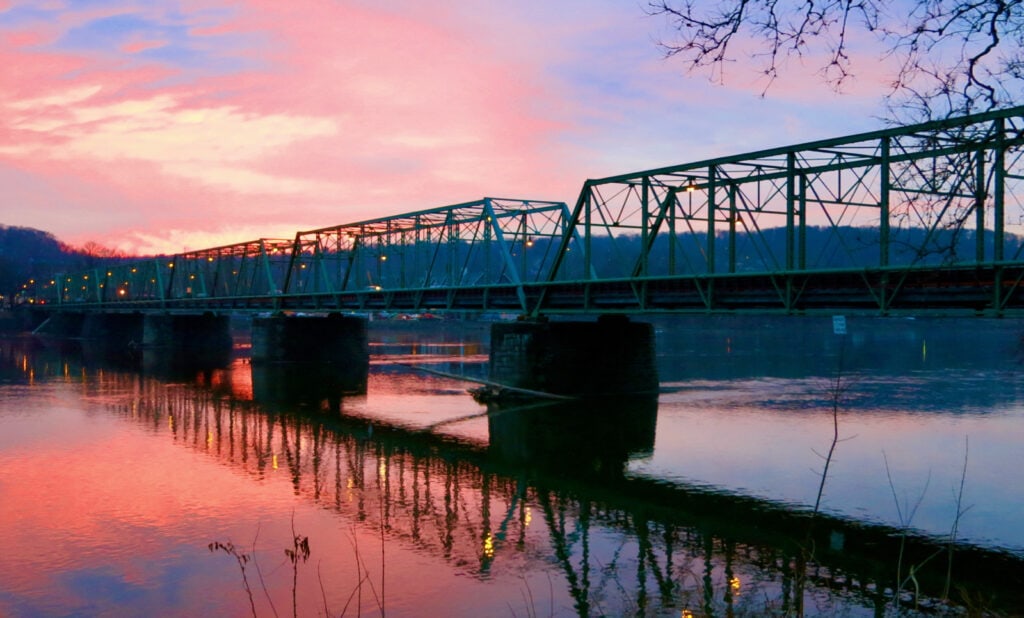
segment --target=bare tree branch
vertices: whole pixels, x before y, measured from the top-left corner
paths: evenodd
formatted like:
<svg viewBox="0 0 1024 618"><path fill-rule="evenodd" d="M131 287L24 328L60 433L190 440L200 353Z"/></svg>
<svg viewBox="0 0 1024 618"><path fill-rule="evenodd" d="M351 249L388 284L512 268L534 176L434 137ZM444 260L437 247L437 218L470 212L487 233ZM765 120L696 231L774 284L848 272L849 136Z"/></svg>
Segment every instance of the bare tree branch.
<svg viewBox="0 0 1024 618"><path fill-rule="evenodd" d="M1024 87L1024 0L916 0L907 15L906 4L867 0L728 0L716 3L702 3L695 0L649 0L647 13L668 19L673 37L660 43L666 56L685 59L691 72L707 71L712 80L724 81L725 66L754 57L756 72L766 77L765 93L791 58L820 58L818 68L824 82L838 92L854 77L855 62L875 62L851 52L851 40L865 34L879 42L882 55L898 62L886 103L895 121L917 121L988 110L1021 102Z"/></svg>

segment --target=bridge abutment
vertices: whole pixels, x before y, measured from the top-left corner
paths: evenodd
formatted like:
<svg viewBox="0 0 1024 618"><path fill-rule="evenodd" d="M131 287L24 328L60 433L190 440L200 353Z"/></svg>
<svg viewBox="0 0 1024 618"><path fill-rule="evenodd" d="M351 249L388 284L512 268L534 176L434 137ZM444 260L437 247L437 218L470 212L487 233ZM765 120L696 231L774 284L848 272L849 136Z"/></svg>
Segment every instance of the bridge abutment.
<svg viewBox="0 0 1024 618"><path fill-rule="evenodd" d="M254 318L252 325L252 363L260 366L260 371L265 372L266 367L288 364L291 368L277 367L277 373L324 375L324 371L329 372L336 389L344 393L366 393L369 366L369 349L366 320L360 317L332 314L325 316L300 316L280 315Z"/></svg>
<svg viewBox="0 0 1024 618"><path fill-rule="evenodd" d="M494 324L491 329L490 380L504 386L561 395L583 397L658 393L654 330L652 324L630 321L626 316L606 315L593 322L571 321L562 322L528 321Z"/></svg>

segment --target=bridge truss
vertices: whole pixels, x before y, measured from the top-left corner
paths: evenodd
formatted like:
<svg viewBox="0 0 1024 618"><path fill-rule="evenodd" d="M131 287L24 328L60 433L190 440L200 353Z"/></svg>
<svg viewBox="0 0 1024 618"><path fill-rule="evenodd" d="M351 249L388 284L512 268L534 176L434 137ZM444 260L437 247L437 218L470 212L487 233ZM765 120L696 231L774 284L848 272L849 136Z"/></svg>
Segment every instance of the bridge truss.
<svg viewBox="0 0 1024 618"><path fill-rule="evenodd" d="M36 283L29 296L54 305L185 308L390 310L405 311L497 310L529 314L632 311L808 311L842 309L886 314L903 310L948 309L1000 314L1024 308L1021 282L1024 277L1024 106L984 114L885 130L587 181L571 210L565 203L493 198L297 233L293 240L268 239L97 268Z"/></svg>

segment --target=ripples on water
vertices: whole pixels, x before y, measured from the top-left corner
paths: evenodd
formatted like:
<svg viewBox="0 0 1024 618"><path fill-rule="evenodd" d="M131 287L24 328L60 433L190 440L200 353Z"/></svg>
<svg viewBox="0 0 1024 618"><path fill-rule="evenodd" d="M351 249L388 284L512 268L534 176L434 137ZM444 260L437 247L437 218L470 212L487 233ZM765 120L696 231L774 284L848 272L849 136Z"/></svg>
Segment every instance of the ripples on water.
<svg viewBox="0 0 1024 618"><path fill-rule="evenodd" d="M822 320L659 320L661 399L486 409L464 393L468 383L436 374L486 376L486 330L479 326L429 325L373 326L371 374L366 395L339 396L328 375L284 376L252 368L243 350L224 368L114 366L71 348L43 347L26 339L0 342L0 556L0 615L250 615L239 563L206 545L229 541L251 558L245 569L259 615L291 614L293 571L285 553L295 534L309 537L311 559L298 565L296 602L301 615L378 614L382 604L390 615L669 615L793 613L802 598L808 614L870 615L889 607L899 551L897 502L917 507L903 565L918 563L941 548L919 535L949 535L954 492L969 443L966 506L957 536L973 543L954 552L955 580L991 608L1013 614L1022 609L1024 492L1019 483L1022 432L1017 323L999 322L965 332L964 323L851 320L849 340L839 346ZM830 385L841 355L847 389L840 405L841 443L826 487L823 516L811 527L807 515L831 432ZM942 597L947 553L918 575L926 605Z"/></svg>

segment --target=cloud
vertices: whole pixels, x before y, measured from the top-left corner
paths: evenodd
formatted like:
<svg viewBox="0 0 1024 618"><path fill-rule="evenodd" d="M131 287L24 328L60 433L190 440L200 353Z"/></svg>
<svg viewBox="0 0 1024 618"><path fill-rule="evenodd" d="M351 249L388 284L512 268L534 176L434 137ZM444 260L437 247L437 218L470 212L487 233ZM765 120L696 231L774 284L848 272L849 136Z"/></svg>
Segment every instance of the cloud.
<svg viewBox="0 0 1024 618"><path fill-rule="evenodd" d="M769 118L781 109L813 131L841 114L803 113L816 103L784 97L777 103L759 104L756 93L719 87L682 76L678 68L661 60L650 34L653 24L638 8L609 0L491 5L483 12L477 3L345 2L254 0L100 0L88 3L15 3L0 19L0 64L10 68L0 74L0 161L25 188L51 179L46 201L21 188L19 207L42 212L61 196L79 212L49 229L70 242L89 240L96 220L124 222L109 230L107 245L162 247L160 235L173 236L172 245L192 248L241 228L259 236L347 222L474 199L487 195L573 201L584 179L736 152L745 144L780 145L781 126ZM0 197L0 219L14 205Z"/></svg>

